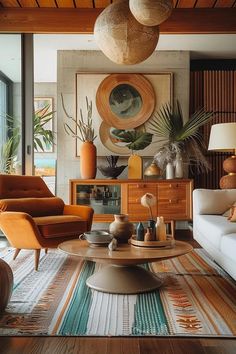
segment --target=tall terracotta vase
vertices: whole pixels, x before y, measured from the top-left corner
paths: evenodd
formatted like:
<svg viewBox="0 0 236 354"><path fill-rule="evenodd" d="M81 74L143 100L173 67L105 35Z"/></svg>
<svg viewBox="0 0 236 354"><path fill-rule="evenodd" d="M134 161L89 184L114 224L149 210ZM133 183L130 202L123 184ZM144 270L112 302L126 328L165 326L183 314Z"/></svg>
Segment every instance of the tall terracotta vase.
<svg viewBox="0 0 236 354"><path fill-rule="evenodd" d="M80 170L81 178L84 179L93 179L96 177L97 163L97 152L96 147L93 143L92 141L86 141L81 144L80 151Z"/></svg>
<svg viewBox="0 0 236 354"><path fill-rule="evenodd" d="M115 220L110 224L109 228L109 232L114 235L115 238L117 239L118 243L127 243L129 238L131 237L134 232L134 227L133 223L129 222L128 219L128 215L126 214L118 214L113 216Z"/></svg>
<svg viewBox="0 0 236 354"><path fill-rule="evenodd" d="M13 275L12 271L10 267L6 262L1 259L0 260L0 312L4 311L4 310L7 305L12 293L13 283Z"/></svg>

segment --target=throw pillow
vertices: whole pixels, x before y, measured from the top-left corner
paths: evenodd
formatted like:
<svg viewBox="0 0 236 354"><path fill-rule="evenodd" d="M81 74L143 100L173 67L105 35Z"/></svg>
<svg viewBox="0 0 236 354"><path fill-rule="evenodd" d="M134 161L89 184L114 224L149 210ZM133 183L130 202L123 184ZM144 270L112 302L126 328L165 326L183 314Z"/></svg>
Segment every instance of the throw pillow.
<svg viewBox="0 0 236 354"><path fill-rule="evenodd" d="M235 202L229 207L230 208L226 210L222 215L223 216L228 218L231 216L232 212L232 209L235 205L236 207L236 202Z"/></svg>
<svg viewBox="0 0 236 354"><path fill-rule="evenodd" d="M236 222L236 206L232 206L231 211L232 209L232 212L229 218L228 219L232 222Z"/></svg>

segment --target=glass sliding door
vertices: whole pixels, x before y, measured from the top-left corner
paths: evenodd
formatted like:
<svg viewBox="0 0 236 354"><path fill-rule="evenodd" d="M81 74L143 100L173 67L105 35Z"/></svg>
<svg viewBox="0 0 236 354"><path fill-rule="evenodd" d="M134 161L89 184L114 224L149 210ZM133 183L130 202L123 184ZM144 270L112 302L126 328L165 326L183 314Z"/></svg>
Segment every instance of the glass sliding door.
<svg viewBox="0 0 236 354"><path fill-rule="evenodd" d="M0 60L0 173L15 174L22 174L22 97L21 56L21 34L0 34L0 49L1 53Z"/></svg>
<svg viewBox="0 0 236 354"><path fill-rule="evenodd" d="M52 192L56 193L56 172L57 150L56 136L57 124L57 98L56 55L57 55L56 51L51 48L52 52L49 56L46 54L51 45L47 39L47 35L34 34L34 174L42 177ZM54 63L52 71L51 63Z"/></svg>

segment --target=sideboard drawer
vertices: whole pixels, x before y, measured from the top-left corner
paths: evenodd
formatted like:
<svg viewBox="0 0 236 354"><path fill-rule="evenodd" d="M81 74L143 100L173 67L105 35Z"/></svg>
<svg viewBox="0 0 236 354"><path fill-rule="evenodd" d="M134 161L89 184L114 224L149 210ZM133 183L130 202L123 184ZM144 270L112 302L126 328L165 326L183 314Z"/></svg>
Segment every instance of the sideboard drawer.
<svg viewBox="0 0 236 354"><path fill-rule="evenodd" d="M157 192L158 200L160 200L167 199L165 200L176 199L180 200L182 199L186 199L187 191L187 185L183 183L164 183L157 186Z"/></svg>
<svg viewBox="0 0 236 354"><path fill-rule="evenodd" d="M146 193L150 193L155 195L156 197L156 184L134 183L136 184L129 184L128 187L128 198L129 204L136 204L136 203L140 205L140 201L142 196Z"/></svg>
<svg viewBox="0 0 236 354"><path fill-rule="evenodd" d="M158 216L162 216L166 219L170 220L172 219L177 220L186 219L186 220L190 219L190 212L188 202L184 199L171 199L167 201L161 200L159 200L158 205Z"/></svg>

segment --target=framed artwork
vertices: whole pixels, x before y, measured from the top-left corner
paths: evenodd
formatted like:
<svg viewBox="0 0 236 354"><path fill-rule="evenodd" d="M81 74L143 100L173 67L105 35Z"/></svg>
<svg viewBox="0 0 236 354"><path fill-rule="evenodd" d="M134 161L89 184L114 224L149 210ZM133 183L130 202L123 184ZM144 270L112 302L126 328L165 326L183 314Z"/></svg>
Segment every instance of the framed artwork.
<svg viewBox="0 0 236 354"><path fill-rule="evenodd" d="M106 156L112 154L129 156L131 152L123 143L112 136L112 130L116 128L120 129L131 130L135 129L148 131L148 120L154 112L160 109L162 105L173 102L173 75L171 72L151 73L137 74L125 73L127 74L91 73L80 72L76 74L76 95L75 99L76 107L76 120L80 120L80 109L85 119L87 114L86 101L86 95L93 105L92 112L93 126L97 137L94 142L97 148L97 156ZM152 156L155 149L152 144L142 150L137 152L142 156ZM76 138L76 156L80 156L80 141Z"/></svg>
<svg viewBox="0 0 236 354"><path fill-rule="evenodd" d="M119 129L128 129L137 127L144 123L152 115L155 105L155 94L152 84L143 75L123 73L121 74L113 74L108 76L102 81L97 90L96 99L96 106L101 117L106 123Z"/></svg>
<svg viewBox="0 0 236 354"><path fill-rule="evenodd" d="M48 114L48 113L53 111L53 98L51 97L35 97L34 100L34 108L35 114L36 114L43 117L43 115ZM36 137L41 141L43 148L42 150L39 146L37 151L36 149L33 151L40 153L44 153L53 152L54 148L53 144L49 144L45 143L42 137L38 136ZM53 115L50 121L43 125L44 129L50 130L53 131ZM48 110L44 110L45 106L48 106Z"/></svg>

